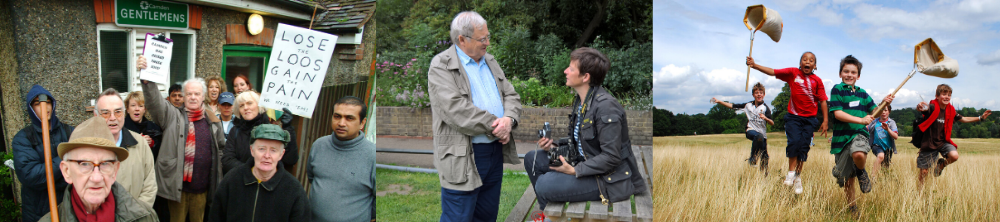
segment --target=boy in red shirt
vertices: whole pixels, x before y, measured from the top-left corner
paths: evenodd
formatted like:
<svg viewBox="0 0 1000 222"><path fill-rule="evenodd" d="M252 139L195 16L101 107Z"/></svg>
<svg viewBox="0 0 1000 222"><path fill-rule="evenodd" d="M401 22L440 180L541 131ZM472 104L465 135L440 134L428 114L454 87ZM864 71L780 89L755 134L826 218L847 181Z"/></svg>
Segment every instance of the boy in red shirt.
<svg viewBox="0 0 1000 222"><path fill-rule="evenodd" d="M807 159L810 146L810 141L818 125L822 136L826 136L828 117L827 97L822 79L813 73L816 68L816 58L812 52L806 52L801 55L798 69L794 67L779 69L774 69L754 63L753 57L748 56L746 61L747 65L763 73L777 78L788 83L790 91L790 101L787 108L788 114L784 116L785 121L785 128L788 139L786 150L786 155L789 159L789 171L784 181L785 185L792 186L794 180L794 192L800 195L803 191L802 183L800 177L804 163ZM817 114L817 107L821 108L823 119L822 124L815 118Z"/></svg>

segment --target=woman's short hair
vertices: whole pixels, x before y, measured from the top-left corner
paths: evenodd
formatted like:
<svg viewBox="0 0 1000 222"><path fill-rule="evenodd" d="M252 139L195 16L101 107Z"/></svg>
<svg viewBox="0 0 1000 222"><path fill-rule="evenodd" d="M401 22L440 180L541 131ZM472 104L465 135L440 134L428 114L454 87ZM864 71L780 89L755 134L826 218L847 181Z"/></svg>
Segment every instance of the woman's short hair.
<svg viewBox="0 0 1000 222"><path fill-rule="evenodd" d="M571 52L571 61L577 61L580 74L589 73L591 81L589 85L593 87L601 85L605 78L610 65L609 59L602 53L595 49L587 47L581 47Z"/></svg>
<svg viewBox="0 0 1000 222"><path fill-rule="evenodd" d="M244 119L241 114L241 112L237 112L245 102L249 101L253 101L258 104L258 110L259 114L263 114L265 111L265 109L259 106L259 100L260 96L256 92L250 91L244 91L235 97L234 103L234 111L235 115L239 118Z"/></svg>

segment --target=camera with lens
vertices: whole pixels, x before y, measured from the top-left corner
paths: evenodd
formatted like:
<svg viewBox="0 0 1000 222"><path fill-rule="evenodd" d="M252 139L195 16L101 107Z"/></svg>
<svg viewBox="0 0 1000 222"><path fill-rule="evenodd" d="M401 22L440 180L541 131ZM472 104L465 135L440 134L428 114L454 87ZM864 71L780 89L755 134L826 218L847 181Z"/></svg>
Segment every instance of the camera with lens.
<svg viewBox="0 0 1000 222"><path fill-rule="evenodd" d="M563 156L568 164L574 166L578 163L583 161L583 157L579 154L575 144L570 137L563 137L563 138L552 140L552 145L556 146L548 150L549 158L549 166L561 166L563 161L560 161L559 156ZM549 122L545 122L543 128L538 133L539 138L547 138L551 139L551 127Z"/></svg>

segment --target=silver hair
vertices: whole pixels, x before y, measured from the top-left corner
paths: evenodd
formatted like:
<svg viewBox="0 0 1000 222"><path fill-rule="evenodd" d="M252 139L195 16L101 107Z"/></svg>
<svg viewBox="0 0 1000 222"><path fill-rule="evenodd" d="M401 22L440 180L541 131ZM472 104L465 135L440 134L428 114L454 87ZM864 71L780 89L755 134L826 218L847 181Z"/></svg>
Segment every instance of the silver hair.
<svg viewBox="0 0 1000 222"><path fill-rule="evenodd" d="M189 83L196 83L201 86L203 95L207 93L207 87L206 83L204 79L199 77L194 77L183 82L182 87L182 95L186 97L186 88Z"/></svg>
<svg viewBox="0 0 1000 222"><path fill-rule="evenodd" d="M96 115L95 116L100 114L100 109L104 107L96 107L101 103L97 102L102 98L108 96L113 96L120 99L118 100L122 102L122 108L127 110L127 104L124 104L124 102L121 98L118 91L116 89L112 88L108 88L99 95L95 101L95 106L92 112Z"/></svg>
<svg viewBox="0 0 1000 222"><path fill-rule="evenodd" d="M453 20L451 24L450 36L452 43L457 45L459 43L458 38L462 35L468 36L472 36L475 30L479 29L483 27L487 24L485 20L481 15L476 12L472 11L465 11L458 14Z"/></svg>

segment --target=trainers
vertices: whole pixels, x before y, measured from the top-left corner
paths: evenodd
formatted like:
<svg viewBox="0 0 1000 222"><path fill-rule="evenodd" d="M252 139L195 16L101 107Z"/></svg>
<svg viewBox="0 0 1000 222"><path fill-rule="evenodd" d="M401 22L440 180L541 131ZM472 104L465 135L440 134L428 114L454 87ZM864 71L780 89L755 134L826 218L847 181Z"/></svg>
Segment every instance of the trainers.
<svg viewBox="0 0 1000 222"><path fill-rule="evenodd" d="M947 163L945 159L944 158L940 158L937 162L937 166L935 169L934 173L935 177L939 177L941 175L944 168Z"/></svg>
<svg viewBox="0 0 1000 222"><path fill-rule="evenodd" d="M802 181L800 177L796 177L794 181L794 184L793 189L795 194L802 194L803 192L803 190Z"/></svg>
<svg viewBox="0 0 1000 222"><path fill-rule="evenodd" d="M871 191L871 181L867 173L864 169L860 169L856 172L860 191L861 189L862 193L867 193Z"/></svg>
<svg viewBox="0 0 1000 222"><path fill-rule="evenodd" d="M851 205L853 206L849 206L849 213L850 213L852 217L856 218L860 217L860 214L858 210L856 205Z"/></svg>
<svg viewBox="0 0 1000 222"><path fill-rule="evenodd" d="M793 185L793 181L795 178L796 177L794 172L789 172L786 176L785 180L784 180L783 184L787 186L791 186Z"/></svg>

